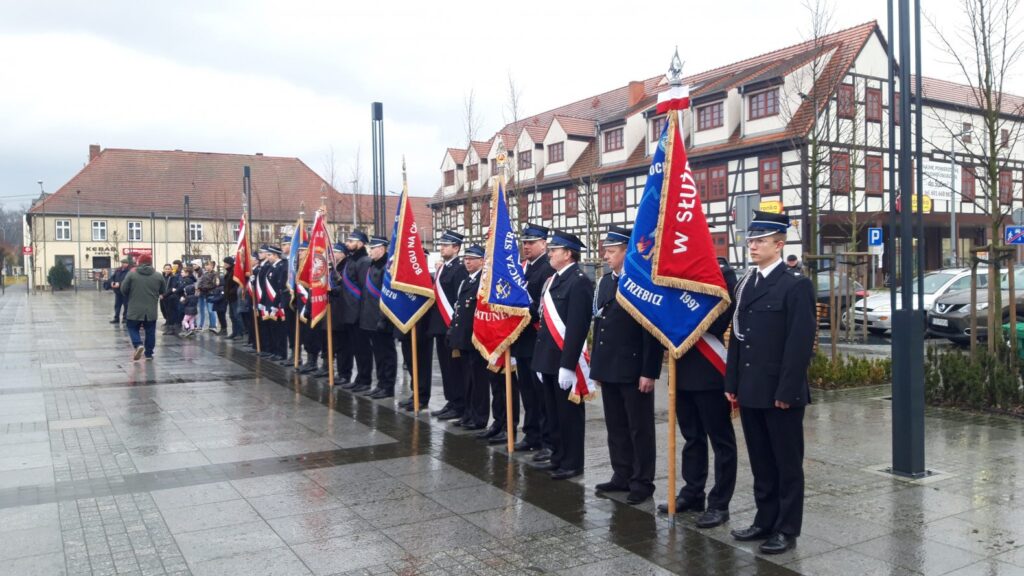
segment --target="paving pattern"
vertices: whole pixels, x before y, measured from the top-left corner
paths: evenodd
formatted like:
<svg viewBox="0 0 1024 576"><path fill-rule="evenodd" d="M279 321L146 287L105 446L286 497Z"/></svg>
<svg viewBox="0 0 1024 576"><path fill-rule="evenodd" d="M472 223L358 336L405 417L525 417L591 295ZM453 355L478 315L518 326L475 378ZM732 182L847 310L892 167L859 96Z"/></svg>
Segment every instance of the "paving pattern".
<svg viewBox="0 0 1024 576"><path fill-rule="evenodd" d="M594 493L592 486L610 477L600 405L588 406L586 474L570 482L553 482L526 464L529 455L508 455L429 418L396 411L393 401L358 398L247 355L238 347L210 334L188 341L160 336L154 361L131 362L125 329L109 324L110 295L91 292L33 295L11 288L0 300L0 573L13 575L158 574L532 574L936 574L967 575L1024 574L1024 508L1016 497L1022 484L1024 425L1019 420L930 409L927 424L928 465L941 473L923 482L909 483L878 472L890 459L887 386L818 395L807 416L807 501L804 532L795 551L770 559L728 537L729 527L746 526L753 516L751 481L740 433L740 478L729 524L706 532L691 528L693 517L683 513L674 524L654 514L655 501L636 506ZM666 446L664 385L658 388L659 446ZM656 499L663 502L667 480L660 460ZM444 403L438 392L431 405Z"/></svg>

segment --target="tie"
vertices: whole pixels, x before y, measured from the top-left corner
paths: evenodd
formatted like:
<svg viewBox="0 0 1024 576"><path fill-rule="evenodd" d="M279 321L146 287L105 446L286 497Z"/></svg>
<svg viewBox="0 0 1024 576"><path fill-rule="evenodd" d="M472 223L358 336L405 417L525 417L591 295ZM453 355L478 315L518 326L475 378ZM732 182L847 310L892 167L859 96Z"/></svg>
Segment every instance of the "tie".
<svg viewBox="0 0 1024 576"><path fill-rule="evenodd" d="M762 281L764 277L761 271L758 271L756 276L754 285L755 289L761 280Z"/></svg>

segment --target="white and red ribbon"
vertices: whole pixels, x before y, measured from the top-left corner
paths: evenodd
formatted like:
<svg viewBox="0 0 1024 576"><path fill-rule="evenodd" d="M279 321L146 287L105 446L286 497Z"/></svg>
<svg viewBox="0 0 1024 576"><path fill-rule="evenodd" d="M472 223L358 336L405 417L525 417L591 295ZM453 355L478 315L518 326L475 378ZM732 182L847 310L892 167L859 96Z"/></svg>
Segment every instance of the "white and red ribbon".
<svg viewBox="0 0 1024 576"><path fill-rule="evenodd" d="M709 333L705 333L696 344L697 349L715 368L720 373L724 376L726 368L727 351L721 340Z"/></svg>
<svg viewBox="0 0 1024 576"><path fill-rule="evenodd" d="M576 384L570 392L569 400L575 403L591 398L595 390L594 384L590 377L589 361L590 357L585 340L575 369L576 377ZM542 303L544 323L559 349L564 351L564 339L566 328L564 322L560 317L548 290L545 290Z"/></svg>
<svg viewBox="0 0 1024 576"><path fill-rule="evenodd" d="M441 274L445 268L442 265L436 276L433 287L436 302L441 315L446 327L450 327L451 325L454 309L452 305L448 300L440 284L440 280Z"/></svg>

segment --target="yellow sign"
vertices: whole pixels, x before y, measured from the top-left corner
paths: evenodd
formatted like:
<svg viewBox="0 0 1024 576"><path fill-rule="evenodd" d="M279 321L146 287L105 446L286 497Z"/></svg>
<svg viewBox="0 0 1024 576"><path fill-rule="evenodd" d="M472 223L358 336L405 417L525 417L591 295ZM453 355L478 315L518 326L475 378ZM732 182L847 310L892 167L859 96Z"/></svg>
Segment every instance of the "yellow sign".
<svg viewBox="0 0 1024 576"><path fill-rule="evenodd" d="M932 197L923 194L923 213L928 214L932 212ZM912 212L918 212L917 197L918 195L914 194L911 196L912 200Z"/></svg>
<svg viewBox="0 0 1024 576"><path fill-rule="evenodd" d="M778 214L781 214L783 210L783 205L781 201L774 200L770 201L761 201L760 204L759 210L763 212Z"/></svg>

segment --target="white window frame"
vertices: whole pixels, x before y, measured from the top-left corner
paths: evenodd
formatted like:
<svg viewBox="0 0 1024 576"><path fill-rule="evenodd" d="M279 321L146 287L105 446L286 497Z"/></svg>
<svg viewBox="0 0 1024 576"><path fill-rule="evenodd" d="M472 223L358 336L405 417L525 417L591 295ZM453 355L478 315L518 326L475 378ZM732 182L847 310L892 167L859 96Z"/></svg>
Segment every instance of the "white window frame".
<svg viewBox="0 0 1024 576"><path fill-rule="evenodd" d="M239 236L241 228L240 229L240 224L237 223L233 225L232 231L232 235L233 241L237 243Z"/></svg>
<svg viewBox="0 0 1024 576"><path fill-rule="evenodd" d="M127 225L128 227L128 242L139 242L143 241L143 227L141 221L128 221ZM137 232L137 235L132 233Z"/></svg>
<svg viewBox="0 0 1024 576"><path fill-rule="evenodd" d="M92 241L107 241L107 222L104 220L93 220L91 223L92 237Z"/></svg>
<svg viewBox="0 0 1024 576"><path fill-rule="evenodd" d="M69 219L57 219L55 222L55 240L60 241L72 241L71 222ZM62 234L63 231L66 234Z"/></svg>
<svg viewBox="0 0 1024 576"><path fill-rule="evenodd" d="M202 223L197 223L193 222L189 224L189 238L190 242L203 242L203 227Z"/></svg>

